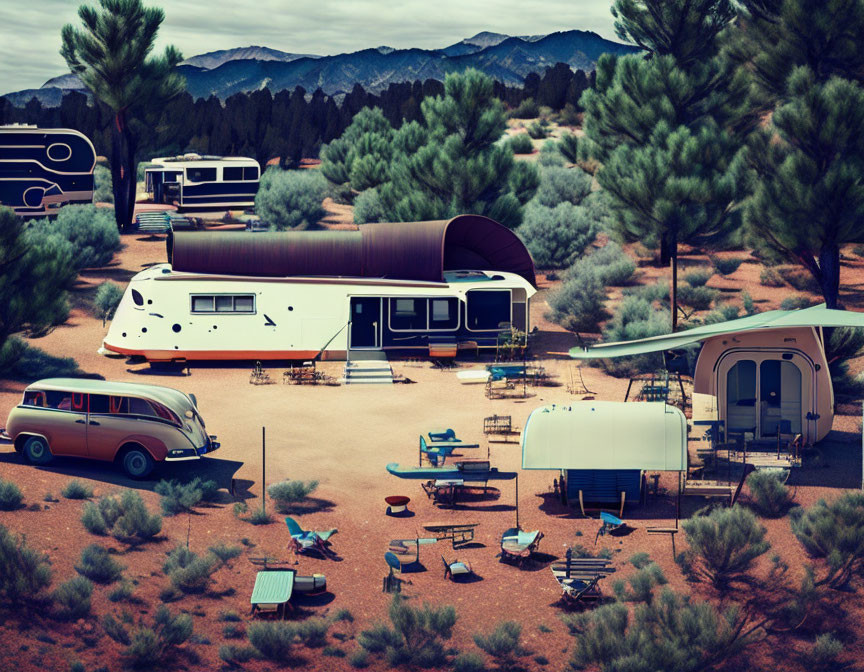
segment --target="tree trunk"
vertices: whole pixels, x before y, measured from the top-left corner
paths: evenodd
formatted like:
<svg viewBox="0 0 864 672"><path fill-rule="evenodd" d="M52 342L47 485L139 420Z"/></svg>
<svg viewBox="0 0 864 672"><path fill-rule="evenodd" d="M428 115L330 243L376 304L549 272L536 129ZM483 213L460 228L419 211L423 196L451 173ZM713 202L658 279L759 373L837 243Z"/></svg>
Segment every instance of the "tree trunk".
<svg viewBox="0 0 864 672"><path fill-rule="evenodd" d="M126 194L122 180L122 175L123 171L122 167L123 143L118 115L115 115L115 123L112 130L112 150L111 163L112 187L114 199L115 219L118 229L122 232L126 225L124 221Z"/></svg>
<svg viewBox="0 0 864 672"><path fill-rule="evenodd" d="M819 257L819 265L820 273L817 279L819 283L827 308L832 309L837 309L839 305L840 263L840 251L838 246L834 245L826 245L820 250Z"/></svg>
<svg viewBox="0 0 864 672"><path fill-rule="evenodd" d="M127 153L124 158L124 173L128 178L126 181L128 198L127 199L127 209L125 215L125 219L127 227L131 226L133 219L137 188L137 167L136 163L137 145L137 140L127 127L126 132L126 139Z"/></svg>
<svg viewBox="0 0 864 672"><path fill-rule="evenodd" d="M677 330L678 317L677 296L677 277L678 273L677 252L677 243L670 248L671 278L670 296L671 312L671 329L673 333Z"/></svg>
<svg viewBox="0 0 864 672"><path fill-rule="evenodd" d="M134 210L136 189L136 168L135 163L136 141L128 126L125 111L121 110L115 113L115 122L112 134L112 154L111 167L114 197L115 219L119 230L123 232L129 229L131 224Z"/></svg>

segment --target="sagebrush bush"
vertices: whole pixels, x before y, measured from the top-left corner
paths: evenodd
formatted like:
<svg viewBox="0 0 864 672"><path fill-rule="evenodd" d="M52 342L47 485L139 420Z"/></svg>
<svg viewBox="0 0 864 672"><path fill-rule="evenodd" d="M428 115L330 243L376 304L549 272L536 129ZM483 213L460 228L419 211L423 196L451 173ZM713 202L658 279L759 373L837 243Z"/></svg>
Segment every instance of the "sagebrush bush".
<svg viewBox="0 0 864 672"><path fill-rule="evenodd" d="M360 649L353 652L348 659L351 666L357 669L362 669L368 667L369 663L368 651Z"/></svg>
<svg viewBox="0 0 864 672"><path fill-rule="evenodd" d="M93 590L93 583L88 579L82 576L78 576L60 584L52 596L59 607L58 617L64 620L76 620L89 614L91 607L91 598Z"/></svg>
<svg viewBox="0 0 864 672"><path fill-rule="evenodd" d="M563 167L566 162L563 156L558 149L558 144L553 140L547 140L541 147L538 159L539 165L544 168Z"/></svg>
<svg viewBox="0 0 864 672"><path fill-rule="evenodd" d="M380 198L380 196L376 188L370 188L360 193L354 201L353 220L355 224L382 222L386 220L386 216Z"/></svg>
<svg viewBox="0 0 864 672"><path fill-rule="evenodd" d="M105 281L98 286L93 299L93 309L97 318L101 319L104 327L106 321L113 319L116 310L123 296L124 291L120 286L113 282L109 281Z"/></svg>
<svg viewBox="0 0 864 672"><path fill-rule="evenodd" d="M98 535L112 534L115 538L131 546L146 542L161 532L162 520L158 515L150 514L139 494L131 490L124 490L120 496L110 495L101 497L97 503L89 502L85 504L81 519L82 523L89 532Z"/></svg>
<svg viewBox="0 0 864 672"><path fill-rule="evenodd" d="M810 299L810 298L804 295L792 295L786 297L780 302L780 310L799 310L811 307L814 303Z"/></svg>
<svg viewBox="0 0 864 672"><path fill-rule="evenodd" d="M568 274L578 274L582 268L589 268L593 271L604 286L623 286L631 280L636 268L636 262L616 243L610 240L602 247L594 251L577 262Z"/></svg>
<svg viewBox="0 0 864 672"><path fill-rule="evenodd" d="M539 114L539 108L534 98L528 97L521 102L516 108L510 111L509 116L515 119L535 119Z"/></svg>
<svg viewBox="0 0 864 672"><path fill-rule="evenodd" d="M525 243L538 269L559 269L572 266L594 240L598 232L596 221L586 209L565 201L554 207L549 207L532 200L523 210L523 223L516 231Z"/></svg>
<svg viewBox="0 0 864 672"><path fill-rule="evenodd" d="M687 272L683 277L684 281L690 286L695 288L705 286L706 284L714 274L713 269L700 268Z"/></svg>
<svg viewBox="0 0 864 672"><path fill-rule="evenodd" d="M669 333L671 328L667 311L655 308L652 301L638 293L625 296L619 304L611 319L606 324L603 331L603 340L607 342L634 340ZM664 364L661 353L650 353L631 357L625 357L608 360L605 364L607 371L613 375L629 376L635 373L648 373L662 368ZM651 290L650 286L642 289Z"/></svg>
<svg viewBox="0 0 864 672"><path fill-rule="evenodd" d="M320 648L326 645L330 626L330 622L326 619L322 618L309 618L299 623L297 627L297 636L300 642L305 646L309 648Z"/></svg>
<svg viewBox="0 0 864 672"><path fill-rule="evenodd" d="M25 539L10 532L4 525L0 524L0 595L0 601L14 606L26 600L36 599L44 588L51 584L51 571L47 556L27 546Z"/></svg>
<svg viewBox="0 0 864 672"><path fill-rule="evenodd" d="M561 203L567 202L577 205L581 204L591 193L592 177L578 168L547 167L540 171L540 180L537 191L532 201L551 208Z"/></svg>
<svg viewBox="0 0 864 672"><path fill-rule="evenodd" d="M807 271L797 266L779 266L776 270L784 280L791 286L798 291L816 294L820 293L821 289L819 284L813 276Z"/></svg>
<svg viewBox="0 0 864 672"><path fill-rule="evenodd" d="M629 558L628 562L633 565L637 569L641 569L647 566L651 562L650 555L646 552L637 552Z"/></svg>
<svg viewBox="0 0 864 672"><path fill-rule="evenodd" d="M187 614L173 615L164 605L160 605L155 612L152 628L141 624L131 632L109 614L104 617L103 624L106 633L112 639L127 646L123 653L131 667L151 669L159 667L162 662L169 658L176 648L191 638L193 634L193 618Z"/></svg>
<svg viewBox="0 0 864 672"><path fill-rule="evenodd" d="M218 558L221 563L224 564L242 554L243 550L240 546L228 546L223 543L208 547L209 552L213 555Z"/></svg>
<svg viewBox="0 0 864 672"><path fill-rule="evenodd" d="M215 481L204 481L196 476L191 482L181 483L175 480L161 480L154 486L154 491L161 496L160 504L164 516L172 516L184 512L189 512L203 501L214 498L217 488Z"/></svg>
<svg viewBox="0 0 864 672"><path fill-rule="evenodd" d="M757 470L749 475L746 482L753 502L758 511L767 517L778 517L786 513L793 501L793 495L789 488L785 485L781 476L775 472Z"/></svg>
<svg viewBox="0 0 864 672"><path fill-rule="evenodd" d="M93 490L86 484L76 479L73 479L66 484L61 490L61 494L64 498L71 499L90 499L93 495Z"/></svg>
<svg viewBox="0 0 864 672"><path fill-rule="evenodd" d="M530 154L535 150L530 136L524 133L519 133L512 136L508 139L508 143L514 154Z"/></svg>
<svg viewBox="0 0 864 672"><path fill-rule="evenodd" d="M587 268L582 271L569 273L567 278L558 289L550 293L547 300L551 310L551 319L567 329L576 332L596 333L601 322L610 316L605 307L607 298L604 286L594 269Z"/></svg>
<svg viewBox="0 0 864 672"><path fill-rule="evenodd" d="M770 267L762 270L760 274L760 284L769 287L781 287L785 286L785 282L779 272L775 269Z"/></svg>
<svg viewBox="0 0 864 672"><path fill-rule="evenodd" d="M741 258L724 258L713 256L709 258L717 273L723 276L733 274L746 259Z"/></svg>
<svg viewBox="0 0 864 672"><path fill-rule="evenodd" d="M20 490L16 484L10 481L0 479L0 510L7 511L12 511L21 507L23 500L23 496Z"/></svg>
<svg viewBox="0 0 864 672"><path fill-rule="evenodd" d="M471 652L458 654L453 661L453 672L483 672L487 669L483 658L478 654Z"/></svg>
<svg viewBox="0 0 864 672"><path fill-rule="evenodd" d="M318 488L318 481L287 480L282 482L273 484L268 487L267 491L270 497L276 502L277 510L283 513L290 512L296 504L300 503L312 494Z"/></svg>
<svg viewBox="0 0 864 672"><path fill-rule="evenodd" d="M110 169L103 165L97 164L94 168L94 184L93 203L114 203L113 188L113 182Z"/></svg>
<svg viewBox="0 0 864 672"><path fill-rule="evenodd" d="M542 121L533 121L526 129L530 137L534 139L542 139L547 137L548 133L548 122Z"/></svg>
<svg viewBox="0 0 864 672"><path fill-rule="evenodd" d="M96 268L104 266L110 262L121 245L120 238L112 209L100 208L93 205L68 205L60 208L55 218L38 220L30 224L29 234L34 236L34 240L42 240L57 235L71 243L74 251L73 257L75 269Z"/></svg>
<svg viewBox="0 0 864 672"><path fill-rule="evenodd" d="M613 583L613 591L618 601L649 603L653 600L655 587L667 584L668 582L661 568L654 561L649 561L628 577L627 581L617 580Z"/></svg>
<svg viewBox="0 0 864 672"><path fill-rule="evenodd" d="M572 133L566 132L561 134L559 141L559 150L569 163L576 164L579 160L579 144L578 137Z"/></svg>
<svg viewBox="0 0 864 672"><path fill-rule="evenodd" d="M272 523L272 518L266 509L256 507L249 516L242 519L254 525L266 525Z"/></svg>
<svg viewBox="0 0 864 672"><path fill-rule="evenodd" d="M687 306L700 311L710 309L714 301L719 295L719 291L705 286L694 286L686 285L679 285L677 289L677 299L679 304Z"/></svg>
<svg viewBox="0 0 864 672"><path fill-rule="evenodd" d="M258 192L255 199L255 212L275 230L303 230L314 226L327 214L322 204L327 190L326 178L317 170L300 170L286 171L276 167L271 167L265 171L261 177Z"/></svg>
<svg viewBox="0 0 864 672"><path fill-rule="evenodd" d="M476 645L495 660L499 668L508 669L515 666L517 658L526 654L521 645L521 625L513 620L499 623L489 634L475 634L473 638Z"/></svg>
<svg viewBox="0 0 864 672"><path fill-rule="evenodd" d="M83 549L79 563L75 567L77 572L92 581L102 584L109 584L121 579L124 567L112 558L107 549L97 544L91 544Z"/></svg>
<svg viewBox="0 0 864 672"><path fill-rule="evenodd" d="M253 659L256 655L255 649L251 647L242 647L234 645L224 645L219 647L219 656L221 660L233 666L248 662Z"/></svg>
<svg viewBox="0 0 864 672"><path fill-rule="evenodd" d="M249 642L259 655L267 660L283 662L290 661L294 656L294 646L297 641L297 627L294 623L274 622L256 622L249 625L247 635Z"/></svg>
<svg viewBox="0 0 864 672"><path fill-rule="evenodd" d="M131 583L124 581L108 593L107 598L112 602L124 602L129 601L133 594L134 588Z"/></svg>
<svg viewBox="0 0 864 672"><path fill-rule="evenodd" d="M211 554L201 557L183 545L178 545L168 553L167 559L163 565L163 570L169 577L173 586L185 593L204 593L211 583L211 576L218 569L220 564L218 558Z"/></svg>
<svg viewBox="0 0 864 672"><path fill-rule="evenodd" d="M222 633L225 638L230 639L242 638L245 634L245 630L241 627L233 623L227 623L223 628Z"/></svg>
<svg viewBox="0 0 864 672"><path fill-rule="evenodd" d="M842 668L838 660L844 649L843 644L832 633L825 633L818 636L812 647L805 655L806 662L809 670L821 671L838 670Z"/></svg>
<svg viewBox="0 0 864 672"><path fill-rule="evenodd" d="M0 349L0 368L4 373L5 378L30 382L44 378L67 377L102 378L92 374L86 374L80 369L76 360L70 357L59 357L49 354L25 341L17 336L12 336L6 340Z"/></svg>
<svg viewBox="0 0 864 672"><path fill-rule="evenodd" d="M770 548L770 544L764 539L765 531L751 511L739 506L723 509L715 509L707 516L694 516L681 524L692 553L698 562L693 564L696 576L709 580L717 589L726 589L732 582L741 578L750 570L756 558L762 555Z"/></svg>
<svg viewBox="0 0 864 672"><path fill-rule="evenodd" d="M108 527L104 518L97 504L87 501L82 512L81 521L87 531L93 534L102 536L106 535L108 531Z"/></svg>

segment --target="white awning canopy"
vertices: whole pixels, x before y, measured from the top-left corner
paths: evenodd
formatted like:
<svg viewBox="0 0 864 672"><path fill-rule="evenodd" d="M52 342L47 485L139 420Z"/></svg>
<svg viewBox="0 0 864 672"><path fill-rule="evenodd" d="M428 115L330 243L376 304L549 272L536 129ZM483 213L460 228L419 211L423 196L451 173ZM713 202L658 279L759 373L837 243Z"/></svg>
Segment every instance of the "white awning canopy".
<svg viewBox="0 0 864 672"><path fill-rule="evenodd" d="M669 471L685 471L687 463L687 420L678 408L659 402L576 401L568 405L554 405L541 407L531 413L522 434L523 469L587 469L616 470L631 469Z"/></svg>

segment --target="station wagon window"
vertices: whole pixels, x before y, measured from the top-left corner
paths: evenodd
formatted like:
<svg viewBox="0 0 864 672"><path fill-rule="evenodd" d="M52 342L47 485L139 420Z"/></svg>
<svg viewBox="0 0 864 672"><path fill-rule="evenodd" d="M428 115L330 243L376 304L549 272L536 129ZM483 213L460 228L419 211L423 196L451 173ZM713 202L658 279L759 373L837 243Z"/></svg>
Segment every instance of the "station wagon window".
<svg viewBox="0 0 864 672"><path fill-rule="evenodd" d="M214 167L211 168L207 167L186 168L186 177L189 182L215 182L217 179L217 169Z"/></svg>
<svg viewBox="0 0 864 672"><path fill-rule="evenodd" d="M470 330L477 331L498 330L504 328L511 320L511 296L510 291L474 291L467 292L467 325Z"/></svg>
<svg viewBox="0 0 864 672"><path fill-rule="evenodd" d="M254 181L259 179L259 171L258 167L254 166L248 166L243 168L243 179L247 181Z"/></svg>
<svg viewBox="0 0 864 672"><path fill-rule="evenodd" d="M239 181L243 180L243 167L237 166L232 166L228 167L223 167L223 181Z"/></svg>
<svg viewBox="0 0 864 672"><path fill-rule="evenodd" d="M90 394L90 414L107 414L109 411L109 399L108 395L100 395Z"/></svg>
<svg viewBox="0 0 864 672"><path fill-rule="evenodd" d="M72 396L70 392L33 390L25 392L23 405L61 410L72 410Z"/></svg>
<svg viewBox="0 0 864 672"><path fill-rule="evenodd" d="M427 299L399 298L392 298L390 301L390 328L396 330L427 330Z"/></svg>
<svg viewBox="0 0 864 672"><path fill-rule="evenodd" d="M198 313L253 314L255 311L255 298L253 294L230 295L200 295L196 294L191 296L191 312L194 314Z"/></svg>

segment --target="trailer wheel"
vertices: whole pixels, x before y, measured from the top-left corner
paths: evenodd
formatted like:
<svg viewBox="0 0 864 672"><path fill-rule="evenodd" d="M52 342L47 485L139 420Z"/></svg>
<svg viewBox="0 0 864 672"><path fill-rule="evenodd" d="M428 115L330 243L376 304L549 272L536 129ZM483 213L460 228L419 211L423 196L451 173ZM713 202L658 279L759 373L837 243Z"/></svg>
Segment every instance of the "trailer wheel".
<svg viewBox="0 0 864 672"><path fill-rule="evenodd" d="M42 465L50 463L53 459L53 455L47 442L42 436L31 436L25 442L23 446L23 453L28 462L37 465Z"/></svg>
<svg viewBox="0 0 864 672"><path fill-rule="evenodd" d="M155 463L148 451L139 445L132 445L124 450L120 458L121 465L125 473L132 479L142 479L147 477L154 469Z"/></svg>

